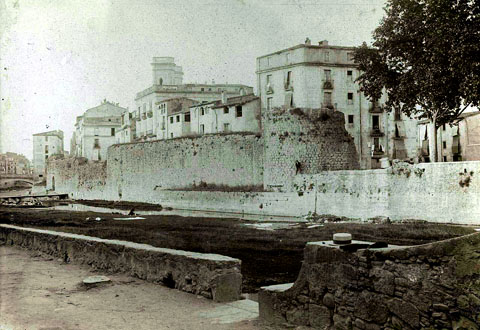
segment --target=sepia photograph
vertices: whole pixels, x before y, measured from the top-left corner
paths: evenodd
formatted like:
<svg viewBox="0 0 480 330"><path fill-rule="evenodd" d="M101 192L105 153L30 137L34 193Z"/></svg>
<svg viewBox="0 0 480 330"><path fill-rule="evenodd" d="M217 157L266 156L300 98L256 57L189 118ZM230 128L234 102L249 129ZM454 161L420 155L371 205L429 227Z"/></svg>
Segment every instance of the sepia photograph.
<svg viewBox="0 0 480 330"><path fill-rule="evenodd" d="M0 330L288 330L435 330L480 330L480 0L45 0L0 0Z"/></svg>

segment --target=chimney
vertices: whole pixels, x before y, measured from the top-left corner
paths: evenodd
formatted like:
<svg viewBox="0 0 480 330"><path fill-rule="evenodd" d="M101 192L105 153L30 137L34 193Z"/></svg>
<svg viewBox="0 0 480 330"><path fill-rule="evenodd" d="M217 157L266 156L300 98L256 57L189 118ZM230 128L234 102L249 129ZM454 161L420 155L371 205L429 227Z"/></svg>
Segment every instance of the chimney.
<svg viewBox="0 0 480 330"><path fill-rule="evenodd" d="M327 40L323 40L319 42L319 45L322 46L328 46L328 41Z"/></svg>
<svg viewBox="0 0 480 330"><path fill-rule="evenodd" d="M307 37L305 41L306 46L307 45L311 45L311 40Z"/></svg>
<svg viewBox="0 0 480 330"><path fill-rule="evenodd" d="M226 104L227 103L227 99L226 94L224 90L222 90L221 95L221 100L222 104Z"/></svg>

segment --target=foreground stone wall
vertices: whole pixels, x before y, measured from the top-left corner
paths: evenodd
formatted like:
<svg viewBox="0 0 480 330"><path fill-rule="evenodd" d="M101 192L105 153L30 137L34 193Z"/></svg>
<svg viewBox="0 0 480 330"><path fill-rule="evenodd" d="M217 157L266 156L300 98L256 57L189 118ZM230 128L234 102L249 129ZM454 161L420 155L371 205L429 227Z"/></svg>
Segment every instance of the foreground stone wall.
<svg viewBox="0 0 480 330"><path fill-rule="evenodd" d="M290 324L311 326L318 329L443 329L477 329L480 322L480 256L478 252L480 248L480 232L458 238L415 247L392 249L366 249L351 253L328 247L319 243L308 243L305 250L301 272L296 282L292 285L265 287L259 293L260 317L266 321L278 324Z"/></svg>
<svg viewBox="0 0 480 330"><path fill-rule="evenodd" d="M157 248L149 245L115 240L110 240L73 234L26 228L9 225L0 225L0 244L16 245L29 249L46 253L62 259L66 262L72 262L91 265L96 268L112 272L125 272L131 275L151 282L162 283L167 286L213 299L218 302L238 300L240 298L242 278L240 260L216 254L205 254L162 248Z"/></svg>
<svg viewBox="0 0 480 330"><path fill-rule="evenodd" d="M312 174L335 170L359 169L358 157L353 139L345 129L344 114L337 111L317 109L303 109L298 108L289 110L277 109L263 113L263 133L265 141L265 163L264 186L266 190L274 189L280 191L291 191L293 178L297 173Z"/></svg>

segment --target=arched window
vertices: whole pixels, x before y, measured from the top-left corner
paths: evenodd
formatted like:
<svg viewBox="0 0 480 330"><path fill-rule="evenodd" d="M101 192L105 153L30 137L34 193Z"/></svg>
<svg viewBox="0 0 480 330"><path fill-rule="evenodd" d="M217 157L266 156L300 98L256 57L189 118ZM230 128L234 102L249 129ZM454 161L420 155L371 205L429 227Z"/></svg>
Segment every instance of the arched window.
<svg viewBox="0 0 480 330"><path fill-rule="evenodd" d="M163 85L163 78L160 78L159 81L159 85Z"/></svg>

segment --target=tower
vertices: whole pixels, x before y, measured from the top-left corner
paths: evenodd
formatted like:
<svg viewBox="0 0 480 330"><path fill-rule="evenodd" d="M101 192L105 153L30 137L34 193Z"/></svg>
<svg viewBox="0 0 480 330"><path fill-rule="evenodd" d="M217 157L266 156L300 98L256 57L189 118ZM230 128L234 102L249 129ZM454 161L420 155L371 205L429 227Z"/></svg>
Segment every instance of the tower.
<svg viewBox="0 0 480 330"><path fill-rule="evenodd" d="M153 85L181 85L183 81L183 72L182 67L175 65L173 57L153 57L151 65L152 65L152 71Z"/></svg>

